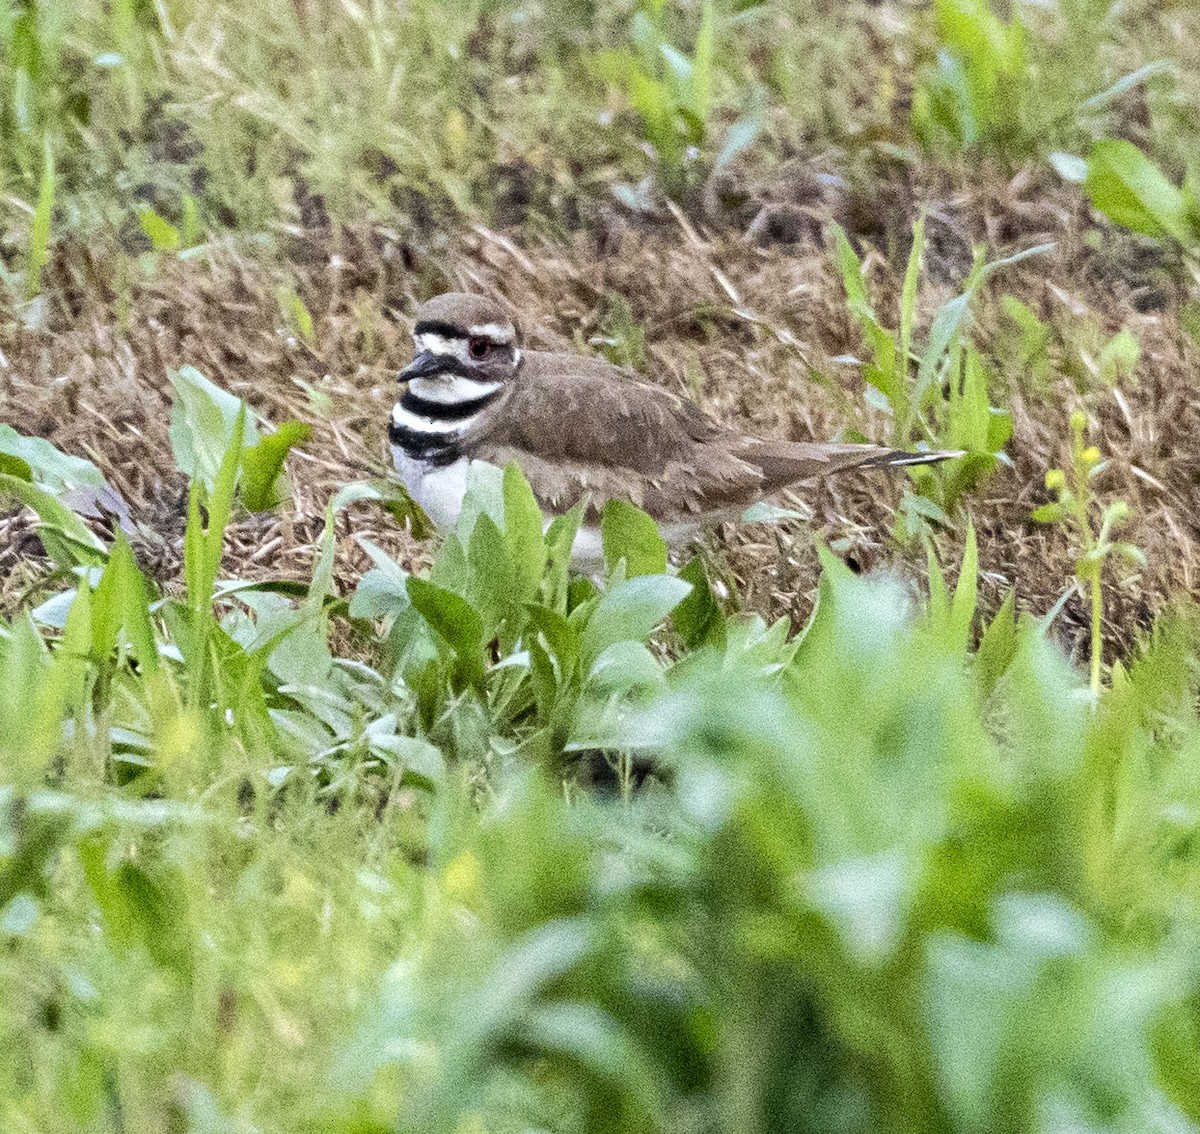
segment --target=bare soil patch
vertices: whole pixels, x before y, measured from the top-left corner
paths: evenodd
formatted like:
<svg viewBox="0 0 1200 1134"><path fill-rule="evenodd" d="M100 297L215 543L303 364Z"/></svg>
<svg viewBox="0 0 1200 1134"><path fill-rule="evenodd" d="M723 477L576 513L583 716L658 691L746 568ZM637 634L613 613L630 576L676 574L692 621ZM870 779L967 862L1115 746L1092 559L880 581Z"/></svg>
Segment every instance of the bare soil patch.
<svg viewBox="0 0 1200 1134"><path fill-rule="evenodd" d="M31 329L9 312L0 331L2 419L95 462L129 503L140 528L139 555L165 585L173 584L179 569L186 498L169 452L169 370L191 363L275 422L293 418L313 424L313 437L290 461L294 498L276 514L243 517L231 530L226 571L233 576L307 578L326 503L339 484L388 471L385 429L397 370L409 357L408 320L415 303L448 287L502 295L519 311L530 346L589 350L611 331L615 302L645 335L643 370L649 378L689 394L719 420L769 437L836 438L852 431L882 439L888 422L866 407L858 368L837 360L862 349L817 224L778 236L761 210L780 206L765 195L760 210L711 231L678 213L654 223L613 215L599 230L555 240L475 229L413 241L379 228L290 233L276 250L219 240L189 260L162 255L131 269L128 255L97 245L61 244L49 269L44 323ZM1098 487L1129 502L1134 514L1124 534L1147 551L1148 566L1109 588L1107 637L1114 654L1122 653L1171 597L1200 590L1196 558L1200 414L1195 391L1198 351L1177 321L1185 283L1178 269L1136 239L1096 228L1077 197L1025 174L988 191L897 184L889 208L910 224L919 198L927 203L930 252L923 311L955 292L975 241L986 240L997 254L1055 239L1057 251L998 275L990 291L1016 295L1058 329L1086 319L1109 334L1127 325L1142 344L1137 380L1110 390L1057 366L1040 386L999 358L992 400L1014 411L1011 462L973 496L968 509L979 536L984 608L995 608L1012 585L1022 608L1044 613L1070 583L1072 562L1064 533L1031 523L1029 511L1045 499L1044 470L1067 460L1068 417L1079 406L1089 411L1093 439L1112 460ZM864 568L916 562L923 550L899 548L889 536L902 484L878 475L847 476L804 495L810 525L731 527L712 541L749 608L802 620L809 611L817 572L812 533ZM804 198L820 217L836 216L869 239L871 280L882 313L894 311L906 246L872 231L870 204L833 190ZM360 505L340 518L338 580L346 588L368 563L353 537L366 534L406 564L419 564L430 552L382 512ZM28 556L38 548L25 517L11 514L0 522L0 574L8 607L36 582ZM286 328L279 295L293 287L314 317L313 339L303 343ZM983 302L978 337L987 348L1001 330L995 302ZM938 554L953 563L968 516L937 539ZM1085 620L1082 605L1068 600L1062 631L1068 647Z"/></svg>

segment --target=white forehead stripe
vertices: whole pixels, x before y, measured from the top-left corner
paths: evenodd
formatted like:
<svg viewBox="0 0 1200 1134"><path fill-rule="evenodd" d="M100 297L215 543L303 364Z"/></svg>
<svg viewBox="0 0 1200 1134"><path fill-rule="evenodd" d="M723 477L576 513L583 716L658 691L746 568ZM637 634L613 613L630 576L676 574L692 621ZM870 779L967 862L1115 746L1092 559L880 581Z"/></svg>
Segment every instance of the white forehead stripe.
<svg viewBox="0 0 1200 1134"><path fill-rule="evenodd" d="M483 337L496 342L507 343L512 337L512 330L511 326L492 323L473 325L468 329L471 336Z"/></svg>
<svg viewBox="0 0 1200 1134"><path fill-rule="evenodd" d="M436 333L428 332L429 333L414 334L414 345L418 353L427 352L440 355L459 357L463 349L463 341L458 338L450 338Z"/></svg>
<svg viewBox="0 0 1200 1134"><path fill-rule="evenodd" d="M497 381L491 382L479 381L457 374L438 377L420 377L410 380L408 387L411 392L425 401L442 405L453 405L471 402L491 395L497 392L503 387L503 383Z"/></svg>

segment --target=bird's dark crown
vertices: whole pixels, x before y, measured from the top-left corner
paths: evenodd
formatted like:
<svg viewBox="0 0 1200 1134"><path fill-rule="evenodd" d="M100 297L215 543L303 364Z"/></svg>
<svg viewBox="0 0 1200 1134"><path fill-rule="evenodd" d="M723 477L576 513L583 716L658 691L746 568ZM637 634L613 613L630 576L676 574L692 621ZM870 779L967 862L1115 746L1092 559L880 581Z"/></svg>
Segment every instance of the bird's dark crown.
<svg viewBox="0 0 1200 1134"><path fill-rule="evenodd" d="M468 293L450 292L435 297L422 304L415 313L414 336L429 334L449 339L464 338L480 334L517 345L520 339L519 327L511 311L499 300Z"/></svg>

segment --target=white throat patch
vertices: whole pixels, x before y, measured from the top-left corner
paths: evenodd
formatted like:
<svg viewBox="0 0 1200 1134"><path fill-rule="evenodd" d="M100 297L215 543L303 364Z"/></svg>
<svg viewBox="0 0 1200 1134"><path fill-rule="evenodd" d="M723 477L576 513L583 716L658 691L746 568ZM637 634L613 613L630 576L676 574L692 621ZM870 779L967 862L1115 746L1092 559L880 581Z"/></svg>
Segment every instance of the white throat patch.
<svg viewBox="0 0 1200 1134"><path fill-rule="evenodd" d="M456 374L437 377L420 377L412 379L408 385L411 392L424 401L441 405L452 405L468 403L487 397L499 391L504 383L497 381L481 381Z"/></svg>

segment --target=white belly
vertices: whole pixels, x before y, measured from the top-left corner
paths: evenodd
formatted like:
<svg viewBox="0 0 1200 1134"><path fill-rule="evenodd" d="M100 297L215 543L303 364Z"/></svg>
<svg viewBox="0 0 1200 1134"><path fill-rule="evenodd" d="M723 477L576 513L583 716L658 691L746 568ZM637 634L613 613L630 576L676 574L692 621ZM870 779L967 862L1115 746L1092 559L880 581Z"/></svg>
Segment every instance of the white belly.
<svg viewBox="0 0 1200 1134"><path fill-rule="evenodd" d="M398 472L410 495L438 528L444 530L453 528L460 514L466 487L469 459L464 456L448 464L439 466L409 457L399 446L392 446L394 461Z"/></svg>
<svg viewBox="0 0 1200 1134"><path fill-rule="evenodd" d="M466 490L469 459L464 456L447 465L437 466L409 457L399 446L391 446L396 468L410 495L438 528L443 531L453 529L460 515ZM572 563L578 569L586 571L602 570L604 561L600 528L584 524L578 532L572 546ZM685 521L662 525L660 533L673 550L681 549L695 539L700 529L700 523ZM549 527L553 517L546 517L545 527Z"/></svg>

